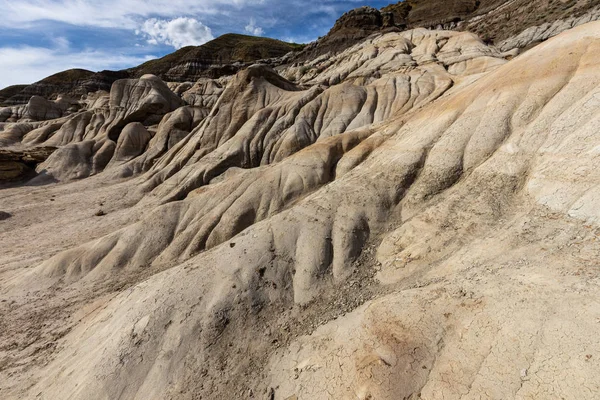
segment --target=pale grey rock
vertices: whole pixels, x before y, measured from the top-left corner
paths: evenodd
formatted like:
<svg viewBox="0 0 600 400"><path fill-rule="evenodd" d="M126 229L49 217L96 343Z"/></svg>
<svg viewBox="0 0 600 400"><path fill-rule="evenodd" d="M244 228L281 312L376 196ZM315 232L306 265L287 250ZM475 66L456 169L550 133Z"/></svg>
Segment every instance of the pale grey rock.
<svg viewBox="0 0 600 400"><path fill-rule="evenodd" d="M573 17L563 20L557 20L550 23L545 23L541 25L531 27L519 34L511 38L505 40L498 44L498 48L502 51L508 51L514 49L519 49L524 48L532 44L544 41L574 27L593 21L600 20L600 6L591 9L581 16Z"/></svg>
<svg viewBox="0 0 600 400"><path fill-rule="evenodd" d="M124 128L119 136L113 158L109 164L108 167L124 163L131 160L140 155L145 151L151 136L147 129L140 122L134 122L129 124Z"/></svg>

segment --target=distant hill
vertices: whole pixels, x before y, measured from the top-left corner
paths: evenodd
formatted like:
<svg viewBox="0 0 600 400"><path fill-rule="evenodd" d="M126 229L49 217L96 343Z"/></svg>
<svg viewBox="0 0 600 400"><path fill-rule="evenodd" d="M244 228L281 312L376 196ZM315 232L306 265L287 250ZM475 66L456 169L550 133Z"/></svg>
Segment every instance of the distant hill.
<svg viewBox="0 0 600 400"><path fill-rule="evenodd" d="M282 57L289 52L302 49L303 45L288 43L274 39L236 34L226 34L200 46L188 46L159 59L149 61L137 67L130 70L132 76L137 77L147 74L154 74L167 81L179 81L196 80L202 77L209 77L213 78L234 73L238 70L233 64L242 64L254 62L258 60Z"/></svg>
<svg viewBox="0 0 600 400"><path fill-rule="evenodd" d="M113 82L119 79L130 78L138 78L146 74L153 74L166 81L194 81L202 77L216 78L225 75L235 74L239 69L258 60L281 57L290 52L303 49L303 45L288 43L274 39L234 34L226 34L200 46L189 46L158 59L148 61L136 67L119 71L107 71L95 72L82 69L73 69L61 72L53 75L33 84L11 86L0 91L0 104L8 105L25 104L32 96L36 95L51 99L55 98L58 94L64 94L75 97L100 90L109 90Z"/></svg>
<svg viewBox="0 0 600 400"><path fill-rule="evenodd" d="M0 90L0 106L4 104L5 104L6 100L16 95L28 86L29 85L12 85Z"/></svg>
<svg viewBox="0 0 600 400"><path fill-rule="evenodd" d="M108 71L94 72L82 69L70 69L50 76L33 84L12 86L0 91L0 98L5 96L4 100L0 99L0 102L6 105L25 104L34 95L41 96L50 99L56 98L57 94L65 94L74 97L79 97L90 92L94 92L100 90L109 90L113 82L117 80L129 77L129 73L125 71Z"/></svg>

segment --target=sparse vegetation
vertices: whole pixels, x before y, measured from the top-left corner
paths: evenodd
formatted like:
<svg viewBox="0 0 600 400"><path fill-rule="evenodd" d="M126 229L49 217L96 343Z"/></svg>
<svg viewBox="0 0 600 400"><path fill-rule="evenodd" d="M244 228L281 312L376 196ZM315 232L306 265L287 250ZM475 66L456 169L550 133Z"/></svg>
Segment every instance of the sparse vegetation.
<svg viewBox="0 0 600 400"><path fill-rule="evenodd" d="M91 78L95 73L91 71L82 69L70 69L50 76L40 81L41 83L57 85L67 82L72 82Z"/></svg>
<svg viewBox="0 0 600 400"><path fill-rule="evenodd" d="M200 46L188 46L159 59L149 61L131 70L134 76L139 76L150 73L159 76L166 73L175 65L193 61L199 62L224 64L238 62L250 62L261 59L280 57L292 51L301 51L305 45L294 43L288 43L274 39L236 34L227 34Z"/></svg>

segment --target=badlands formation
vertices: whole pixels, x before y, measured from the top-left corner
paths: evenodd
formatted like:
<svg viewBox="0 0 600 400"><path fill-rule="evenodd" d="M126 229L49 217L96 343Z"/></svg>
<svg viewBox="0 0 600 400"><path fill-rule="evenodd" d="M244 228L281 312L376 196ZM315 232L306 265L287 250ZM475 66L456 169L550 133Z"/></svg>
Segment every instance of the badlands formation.
<svg viewBox="0 0 600 400"><path fill-rule="evenodd" d="M229 76L186 83L165 82L153 75L116 81L109 90L87 94L82 100L31 98L28 104L1 108L0 144L14 158L0 157L0 167L27 157L34 147L46 149L49 155L25 183L4 183L0 200L0 399L598 399L600 395L600 170L600 22L590 22L564 32L519 55L504 53L468 32L417 29L376 33L339 53L275 67L259 63Z"/></svg>

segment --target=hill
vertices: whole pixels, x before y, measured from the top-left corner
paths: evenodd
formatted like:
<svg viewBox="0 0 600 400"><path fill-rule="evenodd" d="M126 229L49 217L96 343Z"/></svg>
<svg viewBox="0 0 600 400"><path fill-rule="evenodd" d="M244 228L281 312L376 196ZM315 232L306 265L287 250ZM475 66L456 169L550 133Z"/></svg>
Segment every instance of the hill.
<svg viewBox="0 0 600 400"><path fill-rule="evenodd" d="M221 76L234 74L240 69L258 60L281 57L290 52L301 50L303 46L274 39L234 34L226 34L200 46L187 46L159 59L148 61L136 67L119 71L102 71L97 73L81 69L73 69L57 73L38 82L28 85L11 86L0 91L0 104L11 105L26 104L32 96L39 96L49 99L55 99L60 93L77 99L82 95L100 90L109 90L115 80L127 78L138 78L146 74L153 74L167 81L179 82L194 81L202 77L216 78Z"/></svg>
<svg viewBox="0 0 600 400"><path fill-rule="evenodd" d="M49 99L55 99L62 94L76 99L90 92L95 92L101 90L109 91L113 82L130 76L126 71L108 71L94 72L82 69L70 69L50 76L30 85L20 85L16 88L11 90L6 97L3 103L7 105L11 105L26 104L32 96L39 96ZM0 92L4 93L8 88Z"/></svg>
<svg viewBox="0 0 600 400"><path fill-rule="evenodd" d="M13 85L11 86L10 86L0 90L0 106L4 105L8 105L5 101L19 93L29 85Z"/></svg>
<svg viewBox="0 0 600 400"><path fill-rule="evenodd" d="M164 80L177 82L194 81L202 77L215 78L236 73L242 66L260 60L282 57L290 52L301 50L303 46L268 38L242 35L238 34L226 34L200 46L188 46L159 59L149 61L129 71L133 77L139 77L145 74L152 74L160 77Z"/></svg>
<svg viewBox="0 0 600 400"><path fill-rule="evenodd" d="M409 0L385 7L381 11L392 12L395 16L397 21L410 28L417 27L434 27L441 26L468 30L478 34L485 39L498 44L530 28L556 22L576 19L585 15L600 5L600 1L596 0L449 0L441 2L437 0Z"/></svg>

